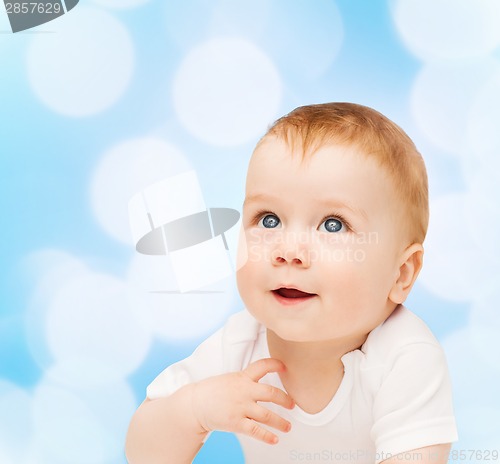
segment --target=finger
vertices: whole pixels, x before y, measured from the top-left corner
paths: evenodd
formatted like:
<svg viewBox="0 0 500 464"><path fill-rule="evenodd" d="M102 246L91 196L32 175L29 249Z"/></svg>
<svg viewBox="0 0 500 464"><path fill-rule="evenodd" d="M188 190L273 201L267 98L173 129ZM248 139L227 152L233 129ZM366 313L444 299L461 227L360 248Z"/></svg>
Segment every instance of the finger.
<svg viewBox="0 0 500 464"><path fill-rule="evenodd" d="M246 418L242 420L240 428L241 432L253 438L268 444L276 444L279 440L277 436L273 433L261 426L256 422L250 419Z"/></svg>
<svg viewBox="0 0 500 464"><path fill-rule="evenodd" d="M254 362L250 364L247 368L243 370L253 381L257 382L268 373L273 372L277 372L285 370L285 365L280 361L276 359L272 358L265 358Z"/></svg>
<svg viewBox="0 0 500 464"><path fill-rule="evenodd" d="M264 407L257 404L254 404L248 415L249 418L260 423L274 428L283 432L289 432L291 429L291 423L283 418L277 414Z"/></svg>
<svg viewBox="0 0 500 464"><path fill-rule="evenodd" d="M276 387L266 384L259 384L261 383L255 385L254 390L255 392L253 397L256 401L265 402L270 402L284 407L288 409L294 409L295 403L291 396L282 390Z"/></svg>

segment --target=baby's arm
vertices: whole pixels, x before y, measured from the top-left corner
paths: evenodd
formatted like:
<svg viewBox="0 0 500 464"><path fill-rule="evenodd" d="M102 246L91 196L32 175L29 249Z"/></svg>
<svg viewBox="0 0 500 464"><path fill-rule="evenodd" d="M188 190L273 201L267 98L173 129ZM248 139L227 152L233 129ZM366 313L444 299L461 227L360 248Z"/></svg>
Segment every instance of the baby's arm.
<svg viewBox="0 0 500 464"><path fill-rule="evenodd" d="M387 460L382 461L381 464L411 464L415 463L424 464L446 464L448 461L449 455L451 448L451 443L446 444L442 444L425 447L402 453Z"/></svg>
<svg viewBox="0 0 500 464"><path fill-rule="evenodd" d="M170 396L153 400L147 398L139 407L132 418L129 428L126 441L126 454L129 464L157 464L169 462L180 463L190 463L200 448L207 433L197 422L191 411L191 400L193 385L188 385L181 388Z"/></svg>
<svg viewBox="0 0 500 464"><path fill-rule="evenodd" d="M286 367L279 360L269 358L254 362L242 371L211 377L196 383L186 385L168 397L145 401L134 414L129 428L126 445L126 454L130 464L190 463L199 451L208 432L214 430L242 433L270 444L277 443L277 436L259 425L264 424L284 432L289 431L291 426L289 422L262 406L257 402L271 402L290 409L294 407L294 402L284 391L258 382L266 373L281 371Z"/></svg>

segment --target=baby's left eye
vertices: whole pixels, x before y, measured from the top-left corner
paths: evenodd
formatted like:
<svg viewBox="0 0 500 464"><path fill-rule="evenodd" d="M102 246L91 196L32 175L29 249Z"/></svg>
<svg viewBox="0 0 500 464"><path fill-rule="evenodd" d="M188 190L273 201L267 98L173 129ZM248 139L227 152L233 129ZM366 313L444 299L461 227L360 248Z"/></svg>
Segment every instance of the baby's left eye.
<svg viewBox="0 0 500 464"><path fill-rule="evenodd" d="M340 220L336 218L331 217L323 221L323 222L320 226L320 230L324 230L324 231L332 233L339 232L345 229L345 227L344 223Z"/></svg>

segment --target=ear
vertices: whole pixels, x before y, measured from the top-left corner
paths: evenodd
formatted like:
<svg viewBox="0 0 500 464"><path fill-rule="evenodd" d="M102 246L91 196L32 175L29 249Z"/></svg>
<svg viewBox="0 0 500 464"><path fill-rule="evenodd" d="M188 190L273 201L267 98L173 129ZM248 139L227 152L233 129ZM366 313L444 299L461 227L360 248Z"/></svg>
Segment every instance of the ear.
<svg viewBox="0 0 500 464"><path fill-rule="evenodd" d="M389 299L396 304L402 304L406 299L422 267L423 261L423 246L419 243L414 243L405 249L400 259L401 264L398 270L395 281L389 293Z"/></svg>

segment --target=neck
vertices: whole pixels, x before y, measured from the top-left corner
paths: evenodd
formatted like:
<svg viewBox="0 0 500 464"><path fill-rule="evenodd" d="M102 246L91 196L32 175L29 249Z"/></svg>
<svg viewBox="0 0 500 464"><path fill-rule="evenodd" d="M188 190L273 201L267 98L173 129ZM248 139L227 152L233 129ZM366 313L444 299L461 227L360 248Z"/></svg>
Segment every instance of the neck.
<svg viewBox="0 0 500 464"><path fill-rule="evenodd" d="M284 340L271 330L267 329L267 338L269 350L271 357L281 360L288 367L308 366L313 368L319 365L329 365L333 367L341 364L341 357L345 354L360 347L366 339L367 335L354 339L344 340L346 339L308 342L299 342Z"/></svg>

